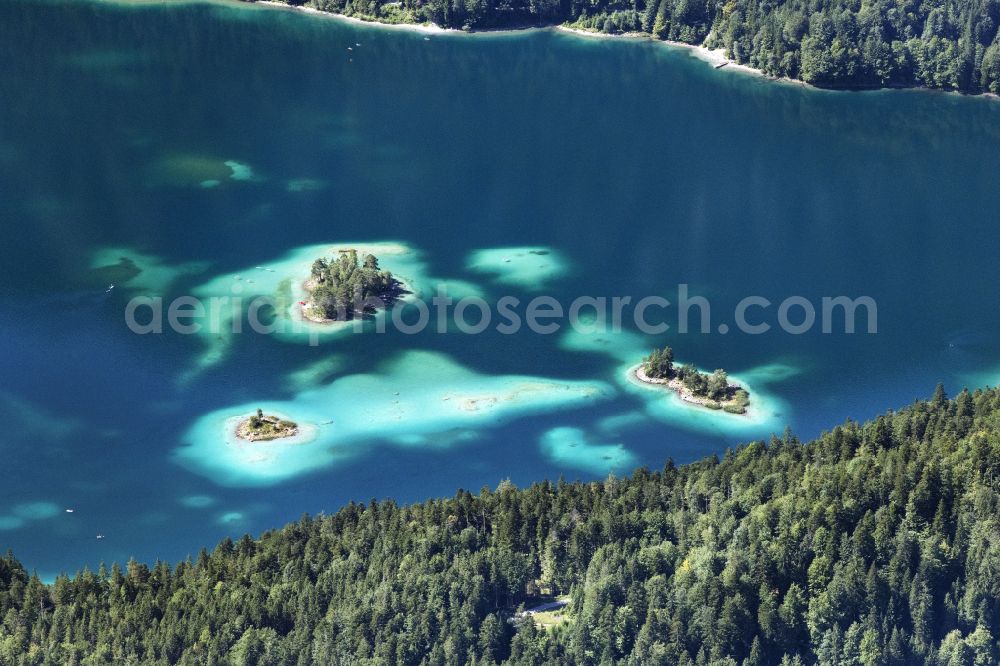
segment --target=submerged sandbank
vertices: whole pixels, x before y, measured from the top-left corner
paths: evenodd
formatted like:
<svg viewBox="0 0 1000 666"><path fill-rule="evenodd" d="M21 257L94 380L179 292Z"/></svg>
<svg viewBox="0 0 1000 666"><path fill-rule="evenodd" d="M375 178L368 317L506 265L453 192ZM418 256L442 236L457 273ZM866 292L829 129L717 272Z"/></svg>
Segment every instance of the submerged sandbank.
<svg viewBox="0 0 1000 666"><path fill-rule="evenodd" d="M235 159L196 153L171 152L163 155L148 165L147 170L148 184L153 187L199 187L208 189L220 186L223 182L258 182L262 180L255 172L251 165Z"/></svg>
<svg viewBox="0 0 1000 666"><path fill-rule="evenodd" d="M453 299L482 295L478 286L461 280L448 280L431 276L422 253L404 243L392 241L364 241L308 245L290 250L280 257L220 275L194 288L193 295L221 304L216 321L199 331L208 348L199 362L199 367L205 367L222 360L235 332L247 328L241 321L257 303L269 303L267 311L274 314L264 327L269 335L286 342L315 345L352 333L382 329L394 309L404 307L418 299L430 299L438 288L444 288ZM390 308L381 308L368 316L342 321L318 320L303 315L303 306L311 299L307 285L313 263L317 258L333 256L344 250L356 250L359 255L372 254L377 257L382 268L392 273L401 285L401 292Z"/></svg>
<svg viewBox="0 0 1000 666"><path fill-rule="evenodd" d="M63 512L56 503L48 501L35 501L15 505L0 514L0 531L5 531L18 529L32 522L49 519L61 514Z"/></svg>
<svg viewBox="0 0 1000 666"><path fill-rule="evenodd" d="M208 266L207 262L194 261L177 264L168 264L160 257L131 248L123 247L104 247L94 252L90 260L91 277L96 287L106 288L108 284L132 292L160 296L166 294L173 285L184 276L195 275L205 271Z"/></svg>
<svg viewBox="0 0 1000 666"><path fill-rule="evenodd" d="M287 400L257 402L209 412L196 421L185 436L185 444L175 451L175 461L225 486L264 486L328 467L337 461L358 456L380 443L411 448L457 446L475 439L475 431L497 426L515 418L562 409L574 409L614 396L614 388L603 382L562 380L520 375L486 375L471 370L442 354L424 351L406 351L384 364L380 372L342 376L325 386L303 390ZM251 443L234 437L237 422L259 406L265 412L302 423L303 432L293 438Z"/></svg>
<svg viewBox="0 0 1000 666"><path fill-rule="evenodd" d="M466 269L473 272L489 275L495 283L535 291L543 289L552 281L565 276L569 271L569 264L560 252L549 247L535 246L524 246L520 247L504 247L475 250L468 255L466 261Z"/></svg>
<svg viewBox="0 0 1000 666"><path fill-rule="evenodd" d="M551 429L542 435L539 443L541 452L555 464L561 467L584 470L591 473L604 474L611 472L628 473L639 463L637 457L620 443L594 442L586 431L579 428L563 426Z"/></svg>

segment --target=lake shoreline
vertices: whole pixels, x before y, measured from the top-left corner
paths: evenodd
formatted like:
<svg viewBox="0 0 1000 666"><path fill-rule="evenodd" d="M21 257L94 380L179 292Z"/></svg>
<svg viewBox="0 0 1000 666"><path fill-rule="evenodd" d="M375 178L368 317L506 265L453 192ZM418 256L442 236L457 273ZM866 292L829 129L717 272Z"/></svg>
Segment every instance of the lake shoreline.
<svg viewBox="0 0 1000 666"><path fill-rule="evenodd" d="M663 44L669 47L681 48L688 51L697 58L712 65L717 69L725 68L776 81L787 82L815 88L804 81L782 77L772 77L758 69L735 61L725 56L724 49L710 49L704 46L669 40L661 40L644 33L633 33L609 34L577 28L565 24L555 25L527 25L517 28L478 30L463 30L455 28L446 28L433 23L391 23L333 12L325 11L303 5L291 5L275 0L234 0L242 4L261 5L273 8L299 11L313 15L324 16L339 20L389 29L398 29L429 34L487 35L524 32L529 30L554 31L590 39L621 39L640 40Z"/></svg>
<svg viewBox="0 0 1000 666"><path fill-rule="evenodd" d="M592 39L627 39L648 41L665 45L669 47L684 49L696 58L710 64L716 69L727 69L780 82L787 82L811 87L815 87L803 81L784 77L771 77L761 70L735 61L725 55L723 48L711 49L703 45L692 44L671 40L662 40L645 33L632 32L617 34L610 34L576 28L566 24L553 26L553 30Z"/></svg>
<svg viewBox="0 0 1000 666"><path fill-rule="evenodd" d="M389 23L361 18L338 13L325 11L303 5L292 5L274 0L233 0L241 4L260 5L280 9L299 11L313 15L329 17L354 23L370 25L382 28L390 28L407 30L426 33L443 33L447 32L458 33L464 33L465 31L442 27L432 23Z"/></svg>
<svg viewBox="0 0 1000 666"><path fill-rule="evenodd" d="M991 92L971 93L955 90L947 90L919 85L868 86L820 86L785 76L770 75L757 68L737 62L725 55L723 48L710 49L702 44L692 44L670 40L662 40L645 33L629 33L611 34L577 28L567 24L549 25L527 25L516 28L477 30L465 30L454 28L446 28L433 23L391 23L321 10L303 5L292 5L276 0L231 0L244 5L260 5L271 8L298 11L314 15L387 29L399 29L428 34L487 35L522 32L530 30L549 30L591 39L624 39L649 41L688 51L692 56L711 65L716 69L726 69L761 78L776 83L792 84L820 91L843 92L870 92L884 90L911 90L996 100L1000 100L1000 95Z"/></svg>

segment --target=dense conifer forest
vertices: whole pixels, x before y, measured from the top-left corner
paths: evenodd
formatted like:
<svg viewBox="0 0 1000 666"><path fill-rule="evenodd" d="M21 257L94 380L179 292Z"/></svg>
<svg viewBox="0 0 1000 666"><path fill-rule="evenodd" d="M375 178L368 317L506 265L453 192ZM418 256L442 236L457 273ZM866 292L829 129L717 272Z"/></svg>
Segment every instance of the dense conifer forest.
<svg viewBox="0 0 1000 666"><path fill-rule="evenodd" d="M310 295L309 312L326 319L335 320L349 320L368 312L383 308L392 303L401 292L401 286L391 273L380 269L378 259L369 253L360 262L356 249L339 251L336 257L318 258L312 264L310 278Z"/></svg>
<svg viewBox="0 0 1000 666"><path fill-rule="evenodd" d="M727 451L723 457L595 482L542 482L521 490L510 484L403 507L389 501L350 505L329 516L309 517L257 538L229 539L185 562L83 571L45 586L10 554L0 560L0 664L686 664L727 666L796 665L992 665L997 663L1000 622L1000 389L962 393L950 401L939 388L933 398L862 424L849 421L805 445L790 434ZM545 626L517 611L544 595L566 595L572 600L559 621Z"/></svg>
<svg viewBox="0 0 1000 666"><path fill-rule="evenodd" d="M563 24L610 34L639 33L662 39L721 48L735 61L762 70L765 74L791 78L826 87L863 87L918 86L975 93L1000 91L1000 0L778 0L770 3L757 0L401 0L309 0L307 4L317 9L386 22L432 22L443 27L480 30ZM302 0L285 0L290 4L303 4Z"/></svg>

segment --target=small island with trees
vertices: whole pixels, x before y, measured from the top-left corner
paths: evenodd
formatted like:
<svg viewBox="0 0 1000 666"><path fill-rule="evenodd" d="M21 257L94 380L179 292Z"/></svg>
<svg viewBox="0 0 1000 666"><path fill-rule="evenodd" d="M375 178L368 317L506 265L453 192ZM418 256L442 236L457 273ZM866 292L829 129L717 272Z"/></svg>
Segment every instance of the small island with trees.
<svg viewBox="0 0 1000 666"><path fill-rule="evenodd" d="M380 269L378 259L370 253L360 260L355 249L338 250L338 256L329 258L320 257L313 262L310 276L304 286L310 298L301 305L304 318L319 323L354 320L389 306L405 293L404 285L388 271Z"/></svg>
<svg viewBox="0 0 1000 666"><path fill-rule="evenodd" d="M668 346L654 351L635 369L635 377L642 383L662 385L676 392L683 401L711 409L720 409L733 414L746 414L749 403L749 395L746 390L730 381L725 370L718 369L710 374L702 372L692 365L675 366L674 361L673 350Z"/></svg>
<svg viewBox="0 0 1000 666"><path fill-rule="evenodd" d="M299 432L297 423L271 415L265 415L261 409L257 409L256 413L240 421L236 430L236 434L239 438L249 441L267 441L295 436Z"/></svg>

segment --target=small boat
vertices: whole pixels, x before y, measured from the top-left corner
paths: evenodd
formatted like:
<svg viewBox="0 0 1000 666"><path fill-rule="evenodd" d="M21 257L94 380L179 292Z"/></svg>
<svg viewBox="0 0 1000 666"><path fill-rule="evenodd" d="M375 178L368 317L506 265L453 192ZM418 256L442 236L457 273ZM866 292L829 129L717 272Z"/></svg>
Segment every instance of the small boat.
<svg viewBox="0 0 1000 666"><path fill-rule="evenodd" d="M349 51L353 51L353 47L347 47L348 52Z"/></svg>
<svg viewBox="0 0 1000 666"><path fill-rule="evenodd" d="M259 266L254 267L258 270L265 270L264 267L260 266Z"/></svg>
<svg viewBox="0 0 1000 666"><path fill-rule="evenodd" d="M730 64L728 61L717 64L714 69L720 69Z"/></svg>
<svg viewBox="0 0 1000 666"><path fill-rule="evenodd" d="M72 508L68 508L64 510L66 511L64 512L69 513L74 513L74 509Z"/></svg>
<svg viewBox="0 0 1000 666"><path fill-rule="evenodd" d="M114 284L110 284L107 288L105 293L109 293L110 292L114 289L115 285Z"/></svg>
<svg viewBox="0 0 1000 666"><path fill-rule="evenodd" d="M97 536L96 534L96 539L100 540L105 538L103 534L98 534Z"/></svg>
<svg viewBox="0 0 1000 666"><path fill-rule="evenodd" d="M297 303L301 306L305 306L307 303L304 301L300 301Z"/></svg>

